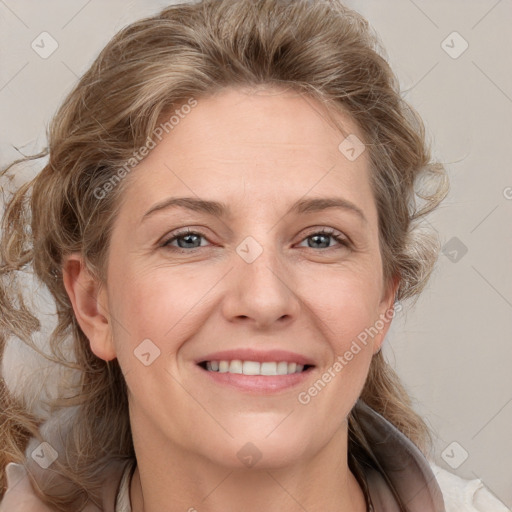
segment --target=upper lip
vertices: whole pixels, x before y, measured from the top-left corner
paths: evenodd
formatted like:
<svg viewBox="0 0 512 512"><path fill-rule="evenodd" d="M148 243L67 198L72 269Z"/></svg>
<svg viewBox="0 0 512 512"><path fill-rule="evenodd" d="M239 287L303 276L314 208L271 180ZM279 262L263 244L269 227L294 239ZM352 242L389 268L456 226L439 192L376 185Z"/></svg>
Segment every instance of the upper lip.
<svg viewBox="0 0 512 512"><path fill-rule="evenodd" d="M283 361L305 365L309 365L314 366L314 362L308 357L289 351L276 349L263 351L246 348L239 349L225 350L209 354L196 360L197 364L209 361L218 361L225 360L229 361L236 360L262 362L278 362Z"/></svg>

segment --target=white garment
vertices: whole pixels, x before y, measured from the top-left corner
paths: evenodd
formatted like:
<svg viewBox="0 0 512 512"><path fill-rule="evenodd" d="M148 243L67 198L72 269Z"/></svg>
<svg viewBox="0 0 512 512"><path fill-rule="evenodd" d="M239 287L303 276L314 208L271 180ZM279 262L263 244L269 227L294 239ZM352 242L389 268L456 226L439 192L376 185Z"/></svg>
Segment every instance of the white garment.
<svg viewBox="0 0 512 512"><path fill-rule="evenodd" d="M442 491L445 504L446 512L511 512L511 509L507 507L500 501L488 490L480 479L466 480L438 466L431 461L429 461L431 468Z"/></svg>

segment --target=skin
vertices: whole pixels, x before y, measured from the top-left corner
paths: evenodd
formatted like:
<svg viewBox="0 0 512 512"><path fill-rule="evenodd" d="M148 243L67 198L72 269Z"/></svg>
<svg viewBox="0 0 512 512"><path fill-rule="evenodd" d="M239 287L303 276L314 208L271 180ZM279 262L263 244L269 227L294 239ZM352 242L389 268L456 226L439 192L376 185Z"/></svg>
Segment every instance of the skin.
<svg viewBox="0 0 512 512"><path fill-rule="evenodd" d="M298 394L306 390L349 348L358 335L392 308L398 282L384 283L379 245L377 209L370 185L367 150L352 162L337 148L345 137L329 122L321 104L291 91L267 88L255 90L230 88L198 101L197 106L131 171L111 237L106 285L96 282L81 264L79 254L70 255L64 266L65 284L76 315L95 355L105 360L118 359L128 384L130 413L137 464L130 491L133 512L216 511L365 511L364 496L347 463L347 416L361 393L373 354L379 350L391 322L386 325L306 406L298 402ZM213 351L251 346L263 350L277 347L312 357L315 367L303 385L271 394L252 394L210 382L209 375L199 373L194 360ZM141 221L148 209L166 198L183 196L219 201L228 204L232 214L223 218L179 208L162 210ZM365 221L349 210L334 208L293 215L289 208L298 199L336 196L352 202L364 213ZM264 251L250 264L235 251L247 236L253 237ZM160 355L146 367L133 352L147 338L160 350ZM253 467L246 467L236 455L248 441L255 445L262 457ZM161 246L180 227L205 234L193 244L175 239L170 246ZM345 246L329 236L316 241L310 237L324 228L331 228L349 242ZM348 115L336 114L347 132L364 138Z"/></svg>

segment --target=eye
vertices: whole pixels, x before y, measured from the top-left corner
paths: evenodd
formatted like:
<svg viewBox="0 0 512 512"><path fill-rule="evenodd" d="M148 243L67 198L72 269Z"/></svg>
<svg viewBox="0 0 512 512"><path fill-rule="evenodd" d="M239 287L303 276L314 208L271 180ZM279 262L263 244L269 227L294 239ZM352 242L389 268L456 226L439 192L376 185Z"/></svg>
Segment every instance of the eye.
<svg viewBox="0 0 512 512"><path fill-rule="evenodd" d="M179 252L190 252L208 245L201 243L201 239L207 240L206 236L201 231L194 231L190 229L186 229L178 232L173 233L171 237L164 241L160 246ZM327 249L336 248L329 243L334 239L341 247L349 247L349 241L342 233L330 228L325 228L318 231L313 232L302 240L308 242L307 248L318 249Z"/></svg>
<svg viewBox="0 0 512 512"><path fill-rule="evenodd" d="M196 249L202 246L201 243L201 239L207 239L203 233L188 229L178 232L174 233L172 237L163 242L161 246L163 247L167 247L173 250L176 250L180 252L191 252L186 249ZM177 246L171 243L177 241Z"/></svg>
<svg viewBox="0 0 512 512"><path fill-rule="evenodd" d="M349 242L347 238L339 232L333 229L329 228L325 228L319 231L316 231L308 235L303 241L311 241L307 247L315 249L329 249L334 247L330 245L330 241L334 240L344 247L349 247Z"/></svg>

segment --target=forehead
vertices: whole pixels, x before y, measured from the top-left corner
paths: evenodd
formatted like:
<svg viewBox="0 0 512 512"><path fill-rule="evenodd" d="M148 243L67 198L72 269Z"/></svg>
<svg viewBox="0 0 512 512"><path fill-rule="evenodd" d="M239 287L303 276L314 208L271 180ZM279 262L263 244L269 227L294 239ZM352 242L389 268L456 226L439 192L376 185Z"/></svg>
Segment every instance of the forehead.
<svg viewBox="0 0 512 512"><path fill-rule="evenodd" d="M281 153L293 153L302 148L306 149L314 156L338 155L338 144L349 134L357 134L359 138L363 138L353 119L347 113L331 111L316 99L293 90L264 86L256 88L230 88L222 89L214 94L197 100L197 106L179 120L174 116L179 124L172 128L175 144L187 142L191 145L195 144L195 153L199 155L204 147L213 156L236 155L241 152L245 155L253 148L259 159ZM266 153L258 152L263 145ZM337 121L339 128L334 125L333 120ZM340 128L346 132L340 134Z"/></svg>
<svg viewBox="0 0 512 512"><path fill-rule="evenodd" d="M329 116L325 108L319 101L296 92L270 88L251 90L229 88L204 98L198 98L195 106L173 117L173 125L146 157L130 174L125 200L131 204L131 213L145 211L154 203L170 195L184 195L233 202L243 189L245 199L279 202L294 201L303 195L332 195L338 191L346 198L354 202L367 203L372 196L369 180L367 151L363 151L356 159L347 158L345 138L355 136L362 141L363 136L354 121L346 114L335 112ZM342 125L343 133L332 122L332 116Z"/></svg>

